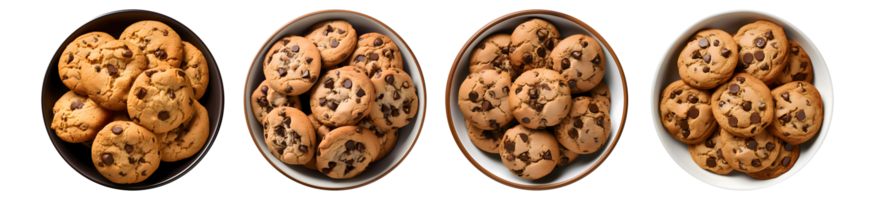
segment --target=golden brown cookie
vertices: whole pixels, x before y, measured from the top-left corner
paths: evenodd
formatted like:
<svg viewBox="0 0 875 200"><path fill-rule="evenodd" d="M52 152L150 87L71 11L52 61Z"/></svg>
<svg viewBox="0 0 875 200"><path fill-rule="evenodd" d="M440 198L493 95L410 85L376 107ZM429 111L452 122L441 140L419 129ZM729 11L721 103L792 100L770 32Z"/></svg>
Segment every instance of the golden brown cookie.
<svg viewBox="0 0 875 200"><path fill-rule="evenodd" d="M461 85L459 90L458 101L459 108L467 121L470 121L471 125L483 130L494 130L507 124L514 119L508 101L511 83L511 79L510 74L499 70L482 70L480 72L468 75Z"/></svg>
<svg viewBox="0 0 875 200"><path fill-rule="evenodd" d="M469 138L475 146L484 151L490 153L499 153L499 147L502 139L504 135L507 130L514 127L519 123L512 119L509 123L497 129L491 130L485 130L481 129L476 126L469 120L465 120Z"/></svg>
<svg viewBox="0 0 875 200"><path fill-rule="evenodd" d="M91 67L90 63L87 60L88 55L95 49L107 42L116 40L115 38L107 33L95 31L81 35L68 44L62 53L59 59L58 68L59 75L63 83L71 90L80 95L87 95L85 88L82 83L81 67Z"/></svg>
<svg viewBox="0 0 875 200"><path fill-rule="evenodd" d="M165 133L156 134L162 139L161 160L165 162L174 162L191 157L202 149L208 139L210 132L209 113L199 102L194 101L193 108L193 115L176 128Z"/></svg>
<svg viewBox="0 0 875 200"><path fill-rule="evenodd" d="M374 103L375 95L373 84L366 74L358 68L349 66L329 71L319 79L318 84L314 86L310 95L310 104L311 110L315 117L322 123L335 127L350 125L354 125L368 114Z"/></svg>
<svg viewBox="0 0 875 200"><path fill-rule="evenodd" d="M769 131L790 144L797 145L806 142L819 132L824 116L824 106L819 92L815 86L807 82L801 81L787 83L770 91L776 106L774 115L776 116L774 122L768 127Z"/></svg>
<svg viewBox="0 0 875 200"><path fill-rule="evenodd" d="M314 44L305 38L297 36L291 35L281 39L274 44L265 57L263 65L263 70L265 77L269 82L269 86L281 94L286 95L299 95L307 92L316 81L320 74L321 66L321 54Z"/></svg>
<svg viewBox="0 0 875 200"><path fill-rule="evenodd" d="M745 72L759 79L763 82L770 82L777 78L781 73L787 62L788 54L788 41L783 28L776 24L765 20L759 20L741 27L735 34L734 39L739 47L736 72Z"/></svg>
<svg viewBox="0 0 875 200"><path fill-rule="evenodd" d="M691 156L698 166L706 170L711 171L717 174L727 174L734 170L733 169L725 158L724 153L722 149L724 144L721 138L721 129L717 127L706 141L696 144L688 144L688 148Z"/></svg>
<svg viewBox="0 0 875 200"><path fill-rule="evenodd" d="M263 118L274 109L280 107L293 107L300 110L302 109L302 105L300 101L298 96L294 96L284 95L277 92L273 89L269 87L267 79L266 81L265 79L253 93L251 96L251 101L252 109L253 113L258 121L262 122Z"/></svg>
<svg viewBox="0 0 875 200"><path fill-rule="evenodd" d="M124 110L126 106L126 101L131 87L135 80L147 66L147 60L142 51L136 48L133 43L120 40L108 42L93 50L87 58L86 62L90 64L89 66L83 66L80 72L83 78L82 82L89 97L103 107L110 110Z"/></svg>
<svg viewBox="0 0 875 200"><path fill-rule="evenodd" d="M537 68L542 68L547 67L547 59L556 45L560 42L561 36L557 28L551 23L541 19L533 18L517 26L511 36L511 42L509 51L510 55L510 61L511 65L526 71Z"/></svg>
<svg viewBox="0 0 875 200"><path fill-rule="evenodd" d="M685 82L678 80L669 85L663 90L659 106L662 124L666 128L667 132L680 141L689 144L697 144L707 139L708 137L718 126L717 122L712 114L711 103L712 94L707 90L697 89L686 84Z"/></svg>
<svg viewBox="0 0 875 200"><path fill-rule="evenodd" d="M364 70L366 75L370 76L374 75L377 70L389 68L403 69L403 58L399 49L395 42L388 36L377 33L367 33L359 36L357 46L350 59L347 63L347 65L357 67Z"/></svg>
<svg viewBox="0 0 875 200"><path fill-rule="evenodd" d="M522 69L518 69L510 65L509 54L510 34L502 33L498 33L490 36L483 40L471 54L469 61L469 73L474 74L480 72L480 71L490 69L503 71L509 73L513 81L518 76Z"/></svg>
<svg viewBox="0 0 875 200"><path fill-rule="evenodd" d="M745 137L751 137L762 132L772 123L775 110L775 104L768 88L762 81L746 73L738 73L727 82L718 87L711 96L711 105L712 111L717 122L724 131L736 136Z"/></svg>
<svg viewBox="0 0 875 200"><path fill-rule="evenodd" d="M732 36L724 31L717 29L707 29L697 32L689 41L678 57L678 69L681 79L690 86L700 89L711 89L718 86L722 83L727 81L733 75L738 59L738 46Z"/></svg>
<svg viewBox="0 0 875 200"><path fill-rule="evenodd" d="M399 128L405 126L414 118L417 113L419 100L411 77L405 72L400 69L390 68L377 70L370 80L373 84L375 97L369 116L374 125L382 129L390 129Z"/></svg>
<svg viewBox="0 0 875 200"><path fill-rule="evenodd" d="M194 95L186 75L181 69L164 66L160 66L153 69L145 70L136 80L131 88L131 92L127 99L127 109L129 115L133 121L154 132L161 133L169 131L176 128L192 116L193 112Z"/></svg>
<svg viewBox="0 0 875 200"><path fill-rule="evenodd" d="M272 154L281 161L287 164L298 165L302 165L308 163L313 157L316 145L316 135L315 130L304 113L297 109L289 107L279 107L270 112L265 118L263 122L264 132L264 140Z"/></svg>
<svg viewBox="0 0 875 200"><path fill-rule="evenodd" d="M54 103L53 112L54 116L52 121L51 128L54 129L59 138L67 142L74 143L86 142L94 139L100 129L109 122L112 116L111 112L101 107L86 96L79 95L72 91L69 91ZM85 145L90 147L90 144Z"/></svg>
<svg viewBox="0 0 875 200"><path fill-rule="evenodd" d="M570 112L558 125L553 127L555 132L556 140L571 151L580 154L590 154L595 152L605 144L611 133L611 118L605 105L590 97L581 96L573 99Z"/></svg>
<svg viewBox="0 0 875 200"><path fill-rule="evenodd" d="M209 67L207 61L202 52L193 45L184 40L183 45L184 52L182 62L179 67L181 69L186 73L190 82L194 95L194 99L200 99L204 94L209 84Z"/></svg>
<svg viewBox="0 0 875 200"><path fill-rule="evenodd" d="M570 88L566 85L564 78L557 72L549 69L534 69L525 72L515 81L510 89L509 103L514 116L524 127L535 129L542 129L559 124L562 119L566 117L570 109L572 101L571 100Z"/></svg>
<svg viewBox="0 0 875 200"><path fill-rule="evenodd" d="M150 177L159 166L161 162L161 157L160 153L161 145L155 134L141 126L129 121L118 121L107 124L98 134L94 141L91 151L91 155L92 161L98 172L110 181L120 184L129 184L141 182Z"/></svg>
<svg viewBox="0 0 875 200"><path fill-rule="evenodd" d="M592 89L587 92L587 96L594 98L600 101L598 102L606 105L605 106L608 110L609 111L611 107L611 96L609 88L607 86L604 81L599 83L596 87Z"/></svg>
<svg viewBox="0 0 875 200"><path fill-rule="evenodd" d="M576 34L563 39L551 52L547 61L547 67L559 72L566 79L572 94L577 94L587 92L599 84L604 76L606 63L601 59L604 57L601 46L594 38L581 34Z"/></svg>
<svg viewBox="0 0 875 200"><path fill-rule="evenodd" d="M333 130L325 137L319 147L316 158L319 171L332 178L339 179L346 179L355 177L362 173L378 155L380 150L380 145L378 137L370 130L357 126L344 126Z"/></svg>
<svg viewBox="0 0 875 200"><path fill-rule="evenodd" d="M135 23L127 27L120 36L118 40L124 40L136 44L130 48L138 47L146 57L149 69L158 67L160 63L165 63L169 66L174 68L179 67L183 60L184 52L181 37L170 27L162 22L149 20L143 20Z"/></svg>
<svg viewBox="0 0 875 200"><path fill-rule="evenodd" d="M734 169L745 173L756 172L766 169L777 159L780 149L778 146L782 141L767 131L764 131L754 136L746 138L737 136L730 134L721 134L721 141L724 145L721 149L725 159L728 161L730 166Z"/></svg>
<svg viewBox="0 0 875 200"><path fill-rule="evenodd" d="M789 144L785 142L782 142L779 148L779 152L777 159L767 168L759 172L747 173L751 177L764 180L767 179L775 178L790 170L795 164L799 157L799 147L794 145Z"/></svg>
<svg viewBox="0 0 875 200"><path fill-rule="evenodd" d="M309 33L304 37L314 43L316 47L320 50L322 62L322 66L335 66L346 60L352 53L356 46L358 37L355 30L351 24L343 20L331 20L318 23L309 28Z"/></svg>
<svg viewBox="0 0 875 200"><path fill-rule="evenodd" d="M781 73L773 82L773 86L779 86L790 82L797 81L802 81L810 83L813 78L813 68L811 60L809 56L805 50L797 43L793 41L788 41L790 46L789 47L790 54L788 56L788 60L786 65L783 69Z"/></svg>
<svg viewBox="0 0 875 200"><path fill-rule="evenodd" d="M531 179L538 179L547 175L556 167L559 154L559 145L554 137L547 130L537 129L529 129L519 125L508 130L505 134L499 148L502 162L512 173L522 178Z"/></svg>

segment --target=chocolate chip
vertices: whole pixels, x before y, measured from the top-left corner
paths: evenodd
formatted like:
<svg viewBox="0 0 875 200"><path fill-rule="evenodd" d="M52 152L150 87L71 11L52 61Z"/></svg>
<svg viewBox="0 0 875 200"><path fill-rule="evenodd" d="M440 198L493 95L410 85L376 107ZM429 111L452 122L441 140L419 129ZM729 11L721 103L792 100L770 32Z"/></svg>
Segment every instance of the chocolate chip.
<svg viewBox="0 0 875 200"><path fill-rule="evenodd" d="M567 134L569 135L569 137L573 139L577 139L579 137L578 132L576 129L570 129Z"/></svg>
<svg viewBox="0 0 875 200"><path fill-rule="evenodd" d="M539 57L545 57L546 55L546 50L543 48L540 47L536 49L536 52Z"/></svg>
<svg viewBox="0 0 875 200"><path fill-rule="evenodd" d="M580 59L582 54L580 51L573 51L571 55L572 55L572 57L576 59Z"/></svg>
<svg viewBox="0 0 875 200"><path fill-rule="evenodd" d="M755 56L756 60L761 61L764 59L764 52L762 51L758 51L754 53L754 58Z"/></svg>
<svg viewBox="0 0 875 200"><path fill-rule="evenodd" d="M785 93L781 94L781 96L785 101L790 102L789 98L789 94L788 93Z"/></svg>
<svg viewBox="0 0 875 200"><path fill-rule="evenodd" d="M528 152L524 152L518 156L519 159L524 162L528 162L530 159L529 155L528 157Z"/></svg>
<svg viewBox="0 0 875 200"><path fill-rule="evenodd" d="M678 121L680 123L678 123L680 128L684 130L689 130L690 128L689 129L689 124L687 120L683 119Z"/></svg>
<svg viewBox="0 0 875 200"><path fill-rule="evenodd" d="M297 45L295 45L291 47L291 51L294 52L298 52L300 49L301 48Z"/></svg>
<svg viewBox="0 0 875 200"><path fill-rule="evenodd" d="M396 90L393 94L393 99L396 100L400 99L401 97L399 92L397 91Z"/></svg>
<svg viewBox="0 0 875 200"><path fill-rule="evenodd" d="M753 113L750 117L751 123L760 123L761 121L761 116L757 113Z"/></svg>
<svg viewBox="0 0 875 200"><path fill-rule="evenodd" d="M278 72L280 77L285 77L283 76L287 75L287 71L285 69L281 68L277 69Z"/></svg>
<svg viewBox="0 0 875 200"><path fill-rule="evenodd" d="M698 51L694 51L692 55L690 56L694 59L700 59L702 57L700 53Z"/></svg>
<svg viewBox="0 0 875 200"><path fill-rule="evenodd" d="M71 51L69 54L68 52L68 59L67 64L72 63L70 62L74 59L73 54Z"/></svg>
<svg viewBox="0 0 875 200"><path fill-rule="evenodd" d="M568 69L570 67L570 63L568 59L566 58L561 61L560 65L563 70Z"/></svg>
<svg viewBox="0 0 875 200"><path fill-rule="evenodd" d="M164 36L168 36L169 32L168 30L164 30L163 34Z"/></svg>
<svg viewBox="0 0 875 200"><path fill-rule="evenodd" d="M83 102L75 101L70 104L70 109L72 110L76 110L81 109L84 105L84 103Z"/></svg>
<svg viewBox="0 0 875 200"><path fill-rule="evenodd" d="M524 123L530 123L530 119L527 117L523 117L521 121Z"/></svg>
<svg viewBox="0 0 875 200"><path fill-rule="evenodd" d="M757 141L752 138L747 138L745 142L747 148L751 150L755 150L756 149L758 145Z"/></svg>
<svg viewBox="0 0 875 200"><path fill-rule="evenodd" d="M324 83L324 87L329 89L333 89L334 82L333 79L330 78Z"/></svg>
<svg viewBox="0 0 875 200"><path fill-rule="evenodd" d="M805 119L806 117L804 110L800 110L797 114L796 117L798 121L801 121Z"/></svg>
<svg viewBox="0 0 875 200"><path fill-rule="evenodd" d="M307 57L306 59L305 57L305 61L308 65L309 64L313 61L313 58Z"/></svg>
<svg viewBox="0 0 875 200"><path fill-rule="evenodd" d="M520 139L524 142L527 142L528 140L528 136L524 134L519 134Z"/></svg>
<svg viewBox="0 0 875 200"><path fill-rule="evenodd" d="M375 53L371 53L369 57L370 60L378 60L379 58L379 54Z"/></svg>
<svg viewBox="0 0 875 200"><path fill-rule="evenodd" d="M387 75L385 79L387 83L392 84L394 83L394 76L392 75Z"/></svg>
<svg viewBox="0 0 875 200"><path fill-rule="evenodd" d="M114 161L114 159L111 154L107 153L105 153L101 155L101 160L107 165L109 165L113 163Z"/></svg>
<svg viewBox="0 0 875 200"><path fill-rule="evenodd" d="M593 113L598 113L599 111L599 109L597 105L595 104L590 104L588 107L589 111Z"/></svg>
<svg viewBox="0 0 875 200"><path fill-rule="evenodd" d="M338 104L333 101L329 101L327 104L328 108L332 110L333 111L334 109L335 111L338 106Z"/></svg>
<svg viewBox="0 0 875 200"><path fill-rule="evenodd" d="M596 55L596 57L592 60L590 61L595 64L599 64L600 62L600 55Z"/></svg>
<svg viewBox="0 0 875 200"><path fill-rule="evenodd" d="M791 144L784 142L784 150L788 151L792 151L793 150L795 146Z"/></svg>
<svg viewBox="0 0 875 200"><path fill-rule="evenodd" d="M760 159L753 159L755 160L751 161L751 165L754 167L760 167L762 163L761 163Z"/></svg>
<svg viewBox="0 0 875 200"><path fill-rule="evenodd" d="M711 59L711 58L710 54L706 54L703 58L703 59L706 64L710 63Z"/></svg>
<svg viewBox="0 0 875 200"><path fill-rule="evenodd" d="M128 144L125 145L125 150L127 153L131 153L133 150L133 146Z"/></svg>
<svg viewBox="0 0 875 200"><path fill-rule="evenodd" d="M345 79L342 85L342 86L346 88L350 88L352 87L352 83L350 79Z"/></svg>
<svg viewBox="0 0 875 200"><path fill-rule="evenodd" d="M746 111L750 111L752 107L752 103L749 101L744 101L742 104L742 108Z"/></svg>
<svg viewBox="0 0 875 200"><path fill-rule="evenodd" d="M698 102L699 100L700 99L696 96L692 94L691 93L689 97L688 95L688 100L689 102L694 104Z"/></svg>
<svg viewBox="0 0 875 200"><path fill-rule="evenodd" d="M769 40L775 39L774 38L772 32L773 31L767 31L769 32L765 33L765 37Z"/></svg>
<svg viewBox="0 0 875 200"><path fill-rule="evenodd" d="M768 63L764 63L761 67L760 65L760 69L763 70L769 70L769 66Z"/></svg>
<svg viewBox="0 0 875 200"><path fill-rule="evenodd" d="M145 96L147 92L144 88L138 88L137 92L136 93L137 98L139 99L143 99Z"/></svg>
<svg viewBox="0 0 875 200"><path fill-rule="evenodd" d="M330 44L332 48L337 47L339 44L340 43L336 40L331 40Z"/></svg>
<svg viewBox="0 0 875 200"><path fill-rule="evenodd" d="M524 53L523 55L523 59L525 63L531 63L533 60L533 58L531 54L529 53Z"/></svg>
<svg viewBox="0 0 875 200"><path fill-rule="evenodd" d="M743 62L744 64L748 64L752 62L753 58L753 55L749 53L745 53L743 56Z"/></svg>
<svg viewBox="0 0 875 200"><path fill-rule="evenodd" d="M740 88L738 84L732 84L729 86L729 90L731 94L737 94Z"/></svg>
<svg viewBox="0 0 875 200"><path fill-rule="evenodd" d="M128 50L122 54L124 58L125 57L132 57L132 53L133 54L131 50Z"/></svg>
<svg viewBox="0 0 875 200"><path fill-rule="evenodd" d="M158 118L163 121L166 120L170 118L168 111L160 111L158 115Z"/></svg>
<svg viewBox="0 0 875 200"><path fill-rule="evenodd" d="M688 117L692 119L696 119L699 115L699 110L695 107L691 107L688 111Z"/></svg>
<svg viewBox="0 0 875 200"><path fill-rule="evenodd" d="M122 133L123 129L119 126L114 126L113 128L112 126L111 132L112 130L113 134L118 135Z"/></svg>
<svg viewBox="0 0 875 200"><path fill-rule="evenodd" d="M576 87L576 80L570 80L568 83L569 87Z"/></svg>
<svg viewBox="0 0 875 200"><path fill-rule="evenodd" d="M536 34L539 39L539 40L543 40L547 35L548 34L546 30L541 29L536 32Z"/></svg>
<svg viewBox="0 0 875 200"><path fill-rule="evenodd" d="M365 91L364 90L360 88L356 94L358 97L363 97L365 95Z"/></svg>
<svg viewBox="0 0 875 200"><path fill-rule="evenodd" d="M765 47L766 43L766 42L763 38L759 37L758 36L755 40L754 38L754 43L758 48L762 48Z"/></svg>
<svg viewBox="0 0 875 200"><path fill-rule="evenodd" d="M383 44L383 40L379 38L377 38L376 40L375 38L374 45L376 47L381 46Z"/></svg>
<svg viewBox="0 0 875 200"><path fill-rule="evenodd" d="M706 147L710 148L714 148L716 145L717 144L713 141L709 139L710 140L706 140L704 144L706 145Z"/></svg>
<svg viewBox="0 0 875 200"><path fill-rule="evenodd" d="M701 48L705 48L709 46L709 41L705 38L701 38L698 42L699 47Z"/></svg>
<svg viewBox="0 0 875 200"><path fill-rule="evenodd" d="M154 51L156 58L163 60L167 58L167 53L163 50L159 50L161 49Z"/></svg>
<svg viewBox="0 0 875 200"><path fill-rule="evenodd" d="M722 149L717 149L717 154L719 159L724 159L722 151Z"/></svg>
<svg viewBox="0 0 875 200"><path fill-rule="evenodd" d="M782 166L786 167L789 166L790 162L791 162L791 158L789 157L784 157L782 160Z"/></svg>
<svg viewBox="0 0 875 200"><path fill-rule="evenodd" d="M732 127L737 127L738 120L737 119L735 116L730 116L728 120L729 125Z"/></svg>
<svg viewBox="0 0 875 200"><path fill-rule="evenodd" d="M708 157L706 161L706 165L709 167L716 167L717 163L716 164L716 159L712 157Z"/></svg>
<svg viewBox="0 0 875 200"><path fill-rule="evenodd" d="M772 151L775 147L776 145L774 143L770 142L768 142L765 147L766 147L767 152L768 151Z"/></svg>
<svg viewBox="0 0 875 200"><path fill-rule="evenodd" d="M475 92L473 91L469 93L469 100L473 101L477 101L475 100L480 96ZM519 87L518 89L520 89Z"/></svg>
<svg viewBox="0 0 875 200"><path fill-rule="evenodd" d="M583 120L580 118L578 118L574 121L573 126L577 128L582 128L583 126Z"/></svg>
<svg viewBox="0 0 875 200"><path fill-rule="evenodd" d="M515 142L511 141L507 141L504 143L505 149L507 152L511 152L512 153L514 151L515 147Z"/></svg>

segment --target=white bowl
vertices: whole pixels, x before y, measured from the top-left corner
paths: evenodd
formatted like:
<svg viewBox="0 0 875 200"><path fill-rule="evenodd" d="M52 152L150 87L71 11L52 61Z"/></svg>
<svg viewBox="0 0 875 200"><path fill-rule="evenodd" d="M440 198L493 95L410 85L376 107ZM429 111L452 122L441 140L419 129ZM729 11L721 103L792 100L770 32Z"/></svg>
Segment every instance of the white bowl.
<svg viewBox="0 0 875 200"><path fill-rule="evenodd" d="M523 189L550 189L564 186L577 181L593 171L607 158L620 138L625 121L627 104L626 83L622 68L615 54L610 46L596 31L578 19L562 13L546 10L526 10L516 12L500 17L486 25L473 35L460 51L453 64L448 78L446 100L447 115L453 136L459 148L473 165L487 176L506 185ZM510 33L520 24L531 18L539 18L553 23L558 29L563 38L575 34L583 34L595 38L603 48L606 64L606 71L603 80L611 91L611 108L610 115L612 123L611 133L604 147L591 154L581 155L569 164L555 168L548 176L535 180L521 178L513 174L503 165L499 155L485 152L476 147L470 139L465 124L465 119L458 106L458 90L465 78L469 73L469 58L476 45L489 36L496 33Z"/></svg>
<svg viewBox="0 0 875 200"><path fill-rule="evenodd" d="M391 171L401 163L415 144L421 130L426 109L426 90L424 80L418 63L413 53L402 38L390 28L376 19L360 13L343 10L323 10L304 15L290 22L284 26L268 39L256 55L249 72L244 93L244 106L248 125L252 138L263 157L280 172L295 181L308 186L321 189L350 189L368 184L379 179ZM307 29L318 22L336 19L341 19L351 23L359 35L372 32L380 33L389 37L396 43L403 57L404 69L411 77L418 96L420 100L417 113L411 123L399 129L397 143L393 150L382 159L369 165L368 169L358 176L350 179L333 179L317 171L308 169L300 165L288 165L277 159L268 149L263 138L263 129L252 112L251 101L251 96L261 82L265 79L262 66L264 56L271 46L284 36L292 34L301 36L306 34ZM309 106L309 99L302 98L301 101L305 106Z"/></svg>
<svg viewBox="0 0 875 200"><path fill-rule="evenodd" d="M667 152L677 163L680 167L699 180L715 186L728 189L745 190L764 188L778 183L790 177L802 169L813 157L824 141L832 118L833 104L833 97L832 82L826 64L817 48L799 29L782 19L766 14L754 12L742 11L721 14L709 17L693 26L679 36L674 45L669 48L656 71L651 95L652 99L651 107L653 124L660 139ZM810 140L802 144L798 145L800 149L800 156L791 170L776 178L761 180L750 177L742 172L736 171L726 175L719 175L700 168L692 159L687 145L675 139L666 131L661 122L659 107L660 94L666 86L680 78L678 74L677 59L687 40L700 30L711 28L720 29L732 34L744 25L761 19L770 21L783 27L788 39L795 41L809 54L814 71L814 78L812 82L821 94L824 105L824 117L823 124L818 134Z"/></svg>

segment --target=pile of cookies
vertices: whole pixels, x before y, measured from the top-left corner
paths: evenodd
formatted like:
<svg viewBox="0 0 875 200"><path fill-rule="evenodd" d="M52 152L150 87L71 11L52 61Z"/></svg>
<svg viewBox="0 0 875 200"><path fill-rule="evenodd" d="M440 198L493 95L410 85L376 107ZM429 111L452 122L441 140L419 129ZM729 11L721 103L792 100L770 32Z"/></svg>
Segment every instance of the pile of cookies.
<svg viewBox="0 0 875 200"><path fill-rule="evenodd" d="M533 18L517 26L512 34L498 33L485 38L472 52L469 63L469 74L459 89L458 104L466 120L469 137L476 146L486 152L499 154L504 165L515 175L529 179L538 179L547 175L557 166L562 166L571 162L580 154L590 154L600 149L609 138L611 132L610 107L610 92L603 80L605 69L604 55L600 44L594 38L578 33L562 40L558 29L551 23L541 19Z"/></svg>
<svg viewBox="0 0 875 200"><path fill-rule="evenodd" d="M264 127L264 140L271 153L282 162L292 165L302 165L336 179L346 179L358 176L372 163L383 158L393 149L398 138L398 129L408 124L415 117L418 107L416 88L409 74L403 70L403 59L396 43L390 37L377 33L358 34L349 22L342 20L332 20L318 23L312 26L304 37L289 35L277 41L268 51L264 58L263 71L266 78L251 95L251 103L253 114ZM300 98L309 99L308 106L301 103Z"/></svg>
<svg viewBox="0 0 875 200"><path fill-rule="evenodd" d="M668 133L681 142L687 143L691 156L700 167L718 174L727 174L734 170L740 171L758 179L768 179L777 177L792 168L799 156L799 144L806 142L819 131L823 120L823 103L817 88L811 84L813 73L810 57L799 45L786 37L783 28L769 21L760 20L743 26L733 35L718 29L702 30L692 36L678 57L678 68L681 79L667 86L661 94L660 107L661 120Z"/></svg>
<svg viewBox="0 0 875 200"><path fill-rule="evenodd" d="M58 69L61 80L70 90L57 101L53 108L54 117L51 125L60 139L72 143L82 143L91 148L91 158L98 172L112 182L122 184L138 183L147 179L158 167L161 162L174 162L188 158L200 151L209 136L209 117L207 111L197 100L203 96L209 83L209 68L202 52L188 42L182 41L179 35L170 27L159 21L141 21L128 26L117 39L105 32L90 32L80 36L67 45L59 60Z"/></svg>

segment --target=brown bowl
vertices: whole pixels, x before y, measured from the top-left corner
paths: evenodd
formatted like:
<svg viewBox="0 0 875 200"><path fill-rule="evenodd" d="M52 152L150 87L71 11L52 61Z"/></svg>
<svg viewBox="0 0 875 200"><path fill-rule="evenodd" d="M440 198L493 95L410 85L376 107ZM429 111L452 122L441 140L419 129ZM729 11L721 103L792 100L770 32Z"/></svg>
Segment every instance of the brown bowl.
<svg viewBox="0 0 875 200"><path fill-rule="evenodd" d="M143 10L120 10L108 13L86 23L72 33L60 44L47 68L42 87L41 108L47 133L57 151L71 167L83 176L96 183L112 188L128 190L139 190L157 187L174 181L192 169L206 154L214 142L221 124L224 105L224 99L222 79L216 63L209 49L194 32L184 25L174 19L159 13ZM131 184L116 184L103 177L95 168L91 159L91 149L79 143L68 143L60 139L51 127L54 103L69 90L60 80L57 66L62 52L69 43L80 35L93 31L100 31L105 32L117 38L127 26L142 20L153 20L160 21L168 25L178 33L183 41L187 41L201 50L208 63L210 76L210 81L205 96L198 101L209 111L210 133L207 141L202 149L192 157L175 162L162 162L157 170L147 179L139 183Z"/></svg>
<svg viewBox="0 0 875 200"><path fill-rule="evenodd" d="M424 123L426 107L426 87L422 71L412 51L404 40L392 29L378 20L365 14L344 10L324 10L303 15L291 21L283 26L269 38L258 51L251 65L245 84L243 97L245 117L252 139L259 152L275 169L287 177L301 184L318 189L335 190L349 189L363 186L378 180L390 172L400 164L413 148L419 136ZM251 101L251 95L265 78L262 65L264 57L271 45L278 41L283 37L290 34L299 35L304 35L309 27L320 21L339 19L348 21L355 29L359 35L371 32L377 32L392 38L395 42L402 54L404 69L411 77L418 96L420 100L417 113L410 124L399 129L398 134L398 140L394 149L382 159L371 164L363 173L356 177L348 179L332 179L317 171L308 169L300 165L288 165L278 160L268 149L264 141L262 126L257 120L252 112ZM309 113L309 95L303 93L300 97L304 113Z"/></svg>
<svg viewBox="0 0 875 200"><path fill-rule="evenodd" d="M452 134L459 148L472 165L489 177L503 184L517 188L534 190L558 188L578 181L596 169L610 154L618 142L624 126L628 102L628 97L624 73L619 61L612 48L601 35L582 21L563 13L547 10L525 10L508 14L492 21L476 32L465 44L458 54L453 64L447 81L446 96L446 112ZM605 76L603 80L611 90L611 110L610 114L612 121L620 123L612 123L612 132L605 146L592 154L581 155L571 162L561 167L557 167L548 175L537 180L523 179L511 173L502 163L500 156L482 151L473 144L468 136L464 118L457 103L458 97L458 89L468 73L468 63L471 52L480 41L495 33L511 33L516 26L532 18L539 18L553 23L564 37L574 34L585 34L598 40L604 51L606 64Z"/></svg>

